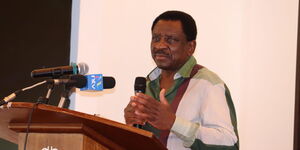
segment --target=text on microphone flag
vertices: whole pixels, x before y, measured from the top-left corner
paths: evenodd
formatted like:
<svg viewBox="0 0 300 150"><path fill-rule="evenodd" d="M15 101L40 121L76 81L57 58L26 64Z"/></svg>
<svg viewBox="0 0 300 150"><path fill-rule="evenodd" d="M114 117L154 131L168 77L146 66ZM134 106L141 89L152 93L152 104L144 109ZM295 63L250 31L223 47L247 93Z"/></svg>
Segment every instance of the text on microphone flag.
<svg viewBox="0 0 300 150"><path fill-rule="evenodd" d="M89 75L85 75L85 76L87 79L87 85L84 87L79 89L82 91L90 90L95 91L102 91L103 89L103 75L101 74L91 74Z"/></svg>

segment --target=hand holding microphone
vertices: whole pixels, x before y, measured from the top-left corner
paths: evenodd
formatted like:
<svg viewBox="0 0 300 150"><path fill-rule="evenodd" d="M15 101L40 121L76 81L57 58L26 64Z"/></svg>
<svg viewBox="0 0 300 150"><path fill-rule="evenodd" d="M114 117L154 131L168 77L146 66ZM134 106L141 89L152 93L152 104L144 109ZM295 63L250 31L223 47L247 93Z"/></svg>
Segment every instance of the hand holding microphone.
<svg viewBox="0 0 300 150"><path fill-rule="evenodd" d="M130 101L130 102L124 110L124 115L126 123L126 124L131 125L132 125L137 128L142 128L142 125L139 125L144 123L141 119L137 118L137 115L135 113L136 109L135 107L137 106L135 102ZM136 77L134 85L134 89L135 95L138 93L145 93L146 85L146 79L143 77ZM138 121L141 124L137 124Z"/></svg>
<svg viewBox="0 0 300 150"><path fill-rule="evenodd" d="M136 77L134 86L134 90L135 94L140 93L145 93L146 87L146 78L142 77ZM134 124L133 126L137 128L140 128L141 130L142 126L143 125L138 124Z"/></svg>
<svg viewBox="0 0 300 150"><path fill-rule="evenodd" d="M126 107L125 112L125 119L127 124L140 124L144 125L146 122L152 126L158 129L163 130L170 130L176 118L176 116L171 106L165 96L167 90L163 89L162 88L159 94L159 99L155 99L155 98L151 96L146 94L142 94L139 92L137 92L136 96L132 96L129 105ZM137 87L145 87L147 86L143 86L139 85L141 86L134 86ZM135 125L133 126L140 127L140 125L139 125ZM135 91L139 91L136 88ZM142 90L140 91L144 91L146 90ZM136 81L139 80L138 78Z"/></svg>

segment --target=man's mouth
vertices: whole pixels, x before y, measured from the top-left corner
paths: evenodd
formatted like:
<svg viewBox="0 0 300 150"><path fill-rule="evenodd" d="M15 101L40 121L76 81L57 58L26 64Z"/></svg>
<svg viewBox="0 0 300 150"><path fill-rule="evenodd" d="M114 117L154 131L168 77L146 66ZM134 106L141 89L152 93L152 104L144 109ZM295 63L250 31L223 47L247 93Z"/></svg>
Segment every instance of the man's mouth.
<svg viewBox="0 0 300 150"><path fill-rule="evenodd" d="M169 57L169 55L160 53L156 53L154 56L156 57L153 57L157 60L168 59Z"/></svg>

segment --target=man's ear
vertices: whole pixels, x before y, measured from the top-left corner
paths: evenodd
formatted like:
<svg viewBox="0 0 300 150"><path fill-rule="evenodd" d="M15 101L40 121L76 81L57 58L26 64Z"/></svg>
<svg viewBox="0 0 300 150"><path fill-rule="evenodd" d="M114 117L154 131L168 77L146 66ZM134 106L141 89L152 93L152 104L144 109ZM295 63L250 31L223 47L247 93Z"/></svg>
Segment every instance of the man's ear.
<svg viewBox="0 0 300 150"><path fill-rule="evenodd" d="M191 56L192 56L195 50L196 46L196 40L191 40L193 41L189 41L188 44L188 55Z"/></svg>

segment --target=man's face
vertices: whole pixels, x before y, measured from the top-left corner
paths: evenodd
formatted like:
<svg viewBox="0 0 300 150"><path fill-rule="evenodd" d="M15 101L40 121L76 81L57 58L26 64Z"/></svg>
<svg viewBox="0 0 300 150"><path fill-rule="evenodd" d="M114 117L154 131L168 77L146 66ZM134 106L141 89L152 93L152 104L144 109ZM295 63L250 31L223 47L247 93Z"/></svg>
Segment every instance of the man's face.
<svg viewBox="0 0 300 150"><path fill-rule="evenodd" d="M192 41L188 42L182 28L181 22L179 21L160 20L157 23L154 27L152 32L151 51L152 57L154 60L157 66L158 67L164 70L177 71L187 60L193 53L195 48L195 41Z"/></svg>

